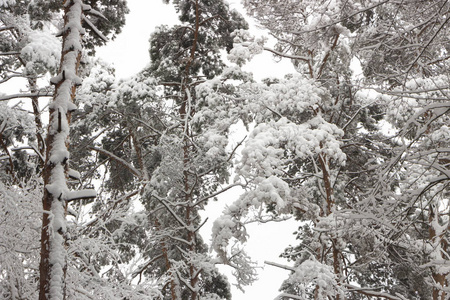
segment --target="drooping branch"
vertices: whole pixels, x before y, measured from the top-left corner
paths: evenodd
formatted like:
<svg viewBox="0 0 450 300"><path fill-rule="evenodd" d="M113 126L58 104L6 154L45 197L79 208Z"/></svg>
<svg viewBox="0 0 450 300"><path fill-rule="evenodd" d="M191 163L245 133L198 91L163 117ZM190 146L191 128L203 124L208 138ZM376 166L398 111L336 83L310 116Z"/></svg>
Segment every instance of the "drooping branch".
<svg viewBox="0 0 450 300"><path fill-rule="evenodd" d="M83 20L90 29L92 29L92 31L104 41L107 42L108 40L108 38L102 34L100 30L98 30L98 29L89 19L84 16L83 15Z"/></svg>
<svg viewBox="0 0 450 300"><path fill-rule="evenodd" d="M295 60L299 60L307 62L311 61L310 60L310 58L305 56L296 55L292 55L278 51L274 49L267 47L263 47L264 50L272 53L276 55L281 57ZM245 47L247 47L251 44L249 43L242 43L241 45Z"/></svg>

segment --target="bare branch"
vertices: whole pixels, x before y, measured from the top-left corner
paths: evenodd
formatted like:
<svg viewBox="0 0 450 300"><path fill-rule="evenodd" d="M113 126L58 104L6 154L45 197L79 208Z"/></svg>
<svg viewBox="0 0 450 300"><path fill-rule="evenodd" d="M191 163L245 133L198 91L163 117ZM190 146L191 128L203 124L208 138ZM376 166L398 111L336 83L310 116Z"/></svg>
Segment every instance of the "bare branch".
<svg viewBox="0 0 450 300"><path fill-rule="evenodd" d="M53 92L51 91L39 91L41 92L22 94L16 94L0 96L0 101L5 101L13 99L22 98L44 97L51 97L53 96Z"/></svg>
<svg viewBox="0 0 450 300"><path fill-rule="evenodd" d="M444 27L449 20L450 18L446 18L445 20L429 40L425 46L423 46L422 51L421 51L410 65L406 72L406 74L408 74L417 62L422 55L424 54L425 50L429 47L432 42L436 37L439 33ZM406 76L405 79L406 81Z"/></svg>
<svg viewBox="0 0 450 300"><path fill-rule="evenodd" d="M394 296L383 292L378 292L363 288L355 286L348 284L346 284L345 287L351 292L355 292L368 296L386 298L384 299L395 300L407 300L405 299L407 298Z"/></svg>
<svg viewBox="0 0 450 300"><path fill-rule="evenodd" d="M12 51L8 52L0 52L0 56L4 56L15 55L19 55L22 53L15 51Z"/></svg>
<svg viewBox="0 0 450 300"><path fill-rule="evenodd" d="M0 84L4 83L8 81L13 78L37 78L34 76L27 76L20 73L18 73L16 74L10 75L5 77L4 79L0 80Z"/></svg>
<svg viewBox="0 0 450 300"><path fill-rule="evenodd" d="M189 229L189 226L178 216L166 202L165 200L154 193L152 193L152 196L156 198L160 203L164 205L169 212L177 221L183 228L188 229Z"/></svg>
<svg viewBox="0 0 450 300"><path fill-rule="evenodd" d="M245 185L240 183L234 183L214 193L208 195L201 198L193 204L194 207L207 200L217 196L234 187L240 186L241 187L245 188Z"/></svg>
<svg viewBox="0 0 450 300"><path fill-rule="evenodd" d="M132 173L140 179L142 179L143 176L142 173L129 163L123 159L108 151L107 150L95 147L90 147L89 149L96 151L105 155L119 163L123 166L125 167Z"/></svg>
<svg viewBox="0 0 450 300"><path fill-rule="evenodd" d="M280 268L290 271L295 272L296 270L295 268L288 266L272 262L266 261L264 261L265 264Z"/></svg>

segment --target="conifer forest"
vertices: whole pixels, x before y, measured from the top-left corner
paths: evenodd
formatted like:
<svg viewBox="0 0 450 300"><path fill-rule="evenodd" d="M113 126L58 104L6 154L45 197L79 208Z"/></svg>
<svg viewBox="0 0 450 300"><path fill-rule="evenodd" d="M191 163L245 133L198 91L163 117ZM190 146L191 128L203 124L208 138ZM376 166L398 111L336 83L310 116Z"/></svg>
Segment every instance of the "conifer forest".
<svg viewBox="0 0 450 300"><path fill-rule="evenodd" d="M257 223L262 233L268 224L293 224L280 256L285 263L267 261L264 265L284 270L285 277L277 293L276 300L450 299L450 0L241 0L237 10L225 0L151 0L172 7L179 18L175 25L159 24L150 36L133 36L148 42L149 63L142 63L139 72L125 79L116 77L115 67L98 56L97 50L114 40L123 30L129 10L127 0L0 0L0 300L232 300L231 284L242 290L258 281L258 265L246 250L247 241L253 237L247 227ZM293 72L261 79L246 67L256 57L269 52L271 60L288 62ZM219 201L224 203L218 217L208 217L207 208ZM270 248L271 240L261 241L261 247ZM212 228L206 235L199 232L206 225ZM231 198L228 193L235 189L242 191ZM265 31L251 30L250 22ZM226 267L234 276L226 276L222 271ZM237 140L236 130L244 134Z"/></svg>

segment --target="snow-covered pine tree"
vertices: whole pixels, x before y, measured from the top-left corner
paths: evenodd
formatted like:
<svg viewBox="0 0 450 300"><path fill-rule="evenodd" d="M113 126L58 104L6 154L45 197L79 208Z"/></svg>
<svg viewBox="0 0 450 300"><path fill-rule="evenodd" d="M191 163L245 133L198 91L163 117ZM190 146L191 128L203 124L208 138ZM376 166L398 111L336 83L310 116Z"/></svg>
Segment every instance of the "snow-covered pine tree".
<svg viewBox="0 0 450 300"><path fill-rule="evenodd" d="M182 24L172 27L160 26L150 38L150 48L151 64L140 73L127 80L115 82L111 72L101 68L91 82L87 81L85 92L79 97L85 104L85 109L79 120L80 133L86 141L96 141L96 147L91 148L106 164L105 191L113 199L133 195L123 202L130 206L135 198L140 200L145 210L135 214L135 225L118 222L108 225L121 227L124 234L115 238L137 250L122 248L125 260L138 258L139 266L130 274L124 274L126 278L138 280L140 285L155 281L160 285L163 299L227 299L231 297L227 281L217 270L197 230L205 223L200 220L199 213L208 201L222 192L228 177L228 171L234 153L233 149L226 149L228 129L237 119L238 110L232 100L233 86L224 83L229 79L237 79L241 75L229 68L225 73L220 51L232 49L231 33L236 29L246 28L246 23L238 13L230 10L223 1L173 1ZM101 134L101 138L91 135L93 129Z"/></svg>
<svg viewBox="0 0 450 300"><path fill-rule="evenodd" d="M325 21L323 16L332 13L326 3L316 3L316 9L308 8L313 3L288 1L275 5L270 1L246 2L247 7L278 41L274 50L266 47L264 39L256 39L245 32L237 32L237 43L231 58L239 62L265 50L291 59L299 72L282 79L270 78L263 84L241 86L242 92L248 99L248 111L253 114L256 125L242 152L242 161L236 172L248 181L250 189L225 211L225 215L216 222L213 235L215 250L225 257L229 238L245 240L245 223L251 210L256 221L281 220L287 216L296 216L305 226L299 229L303 243L297 252L285 254L296 262L289 280L290 289L285 291L284 296L289 298L289 291L295 291L291 297L329 297L344 298L345 282L344 266L347 261L344 224L339 212L347 206L344 189L347 181L351 179L351 169L356 167L348 162L347 152L352 145L344 145L351 135L353 143L362 137L355 126L362 119L357 110L363 106L354 99L351 83L349 32L345 27L337 25L331 30L317 30ZM312 32L304 35L294 33L304 28Z"/></svg>
<svg viewBox="0 0 450 300"><path fill-rule="evenodd" d="M82 83L82 79L78 76L83 49L82 38L85 33L82 23L85 11L90 11L91 7L79 0L64 1L64 24L60 34L62 39L61 61L57 75L51 79L51 83L55 85L55 91L49 110L50 117L46 142L46 151L45 162L43 171L44 193L42 202L44 211L43 215L41 237L40 283L39 300L56 299L66 299L67 252L65 246L65 240L67 236L67 226L66 222L67 202L79 198L84 198L84 195L74 192L70 192L67 182L69 171L69 162L70 153L68 149L70 129L71 114L77 107L74 103L76 88ZM95 197L95 193L88 193L90 197ZM99 12L93 11L96 15L101 16Z"/></svg>
<svg viewBox="0 0 450 300"><path fill-rule="evenodd" d="M0 94L0 102L23 100L24 104L15 104L15 110L23 109L30 101L35 122L29 122L28 127L35 127L35 134L28 136L29 142L27 146L35 154L31 157L23 147L9 147L10 159L4 169L13 176L19 176L15 180L20 180L24 172L28 175L41 172L45 154L45 127L41 119L42 111L46 106L47 101L39 98L53 96L53 88L45 77L53 75L57 72L61 55L60 42L55 34L62 21L63 2L54 0L18 1L3 1L0 5L0 85L6 85L4 91L9 90L8 94ZM91 56L95 52L95 47L105 43L103 37L107 36L113 39L120 32L125 20L125 15L128 11L125 1L116 1L112 3L106 0L100 1L88 1L92 11L100 11L108 19L107 23L99 15L88 14L83 21L84 26L90 32L92 26L96 27L97 31L85 36L83 44ZM82 69L89 70L88 57L83 58ZM20 86L20 91L12 92L14 86ZM11 169L19 169L15 172L7 171Z"/></svg>
<svg viewBox="0 0 450 300"><path fill-rule="evenodd" d="M22 98L30 98L34 116L34 121L28 121L26 126L12 123L12 119L5 118L1 119L10 127L22 128L22 132L26 128L32 128L35 123L35 132L28 135L30 150L35 152L32 159L23 148L13 147L7 141L8 134L2 136L2 140L6 142L2 150L9 154L9 163L1 168L11 175L16 183L36 173L36 168L41 170L44 156L44 135L39 102L39 97L49 97L53 94L49 87L38 87L38 79L48 73L52 74L56 72L60 58L60 43L51 31L52 26L50 22L58 19L55 10L49 9L45 15L36 14L38 3L19 3L15 1L7 1L0 6L0 19L1 23L0 42L1 55L0 84L5 85L16 82L24 86L24 92L0 95L0 99L5 106L8 100ZM14 108L7 108L13 115L21 112L15 112L23 107L18 103Z"/></svg>
<svg viewBox="0 0 450 300"><path fill-rule="evenodd" d="M152 61L148 72L157 78L164 87L164 94L169 100L173 108L170 115L172 127L165 131L160 143L161 163L153 173L151 183L148 187L145 201L148 211L155 211L149 217L149 221L154 224L156 241L164 265L156 272L162 272L168 279L167 291L163 291L168 299L228 299L230 296L226 281L218 272L197 230L203 225L199 213L209 200L223 191L221 185L227 181L229 164L233 152L226 149L228 129L234 120L229 108L221 112L215 107L205 107L201 100L199 84L221 74L223 67L220 50L230 50L232 46L231 34L234 30L246 28L246 23L238 13L230 10L222 0L212 1L173 1L182 24L171 28L161 27L152 35L150 53ZM204 108L218 114L214 119L197 119Z"/></svg>
<svg viewBox="0 0 450 300"><path fill-rule="evenodd" d="M450 102L448 39L449 31L448 16L450 7L448 1L410 1L403 3L386 3L370 10L367 21L371 28L364 27L357 33L360 37L355 45L360 59L366 80L378 94L377 96L386 107L384 120L397 130L392 138L395 143L392 159L386 161L379 170L379 178L364 202L363 208L373 212L373 206L383 207L379 211L383 213L385 223L395 224L395 227L385 231L383 236L387 251L392 258L397 280L402 283L400 287L393 290L409 297L440 299L448 297L448 271L444 266L449 265L448 238L448 217L449 151L450 139L448 133ZM390 186L396 189L386 189Z"/></svg>
<svg viewBox="0 0 450 300"><path fill-rule="evenodd" d="M1 36L2 64L0 72L1 79L0 84L5 85L12 82L21 87L21 82L25 82L24 92L1 95L1 129L0 140L1 144L2 204L11 207L13 197L8 195L17 195L16 210L5 211L5 220L17 217L26 221L24 225L40 221L41 208L36 210L35 206L29 205L29 201L34 201L44 188L39 177L42 173L45 157L44 129L41 118L43 103L39 104L39 97L53 95L53 90L48 87L41 89L37 86L46 80L39 79L57 71L61 55L61 44L54 35L65 5L60 1L36 1L1 1L0 6ZM9 243L3 244L5 251L15 258L9 262L2 261L2 270L13 261L19 262L0 277L3 299L27 298L37 298L39 284L35 283L39 276L39 249L30 244L30 251L24 251ZM91 6L83 5L86 14L79 23L83 23L88 29L95 31L92 37L82 42L90 49L106 40L105 36L120 32L127 10L124 0L109 5L106 1L95 1ZM24 236L25 240L36 231L36 227L7 227L7 223L1 223L2 237L5 241L14 236ZM95 29L95 24L105 20L95 8L109 12L110 22L115 24ZM82 299L80 292L82 283L78 281L78 286L68 286L68 298ZM64 122L56 109L56 124L49 128L63 131ZM72 275L83 269L77 270L75 266L70 266L69 271ZM23 102L7 103L12 99L22 99ZM65 195L67 199L76 197L74 193ZM33 109L33 118L28 115L29 107ZM87 69L84 63L88 60L85 56L82 69ZM27 102L27 98L31 99L31 106ZM30 199L22 200L27 194ZM67 43L74 43L74 38ZM49 215L44 212L44 218ZM77 175L75 171L70 175ZM73 48L69 45L67 50Z"/></svg>
<svg viewBox="0 0 450 300"><path fill-rule="evenodd" d="M241 62L264 50L292 60L300 74L286 79L269 79L267 87L247 86L248 95L253 95L252 112L259 112L255 129L244 149L242 166L237 169L254 187L233 204L215 226L215 248L223 257L230 238L245 240L242 220L252 206L276 215L293 214L304 222L297 232L300 245L288 248L283 255L295 261L292 274L283 287L282 298L297 297L344 297L379 296L396 299L397 292L406 297L430 297L430 281L436 295L444 283L445 274L420 270L420 262L411 260L418 253L412 246L417 240L409 238L415 234L407 230L414 222L401 223L412 210L424 218L437 215L416 208L417 202L406 201L411 193L405 190L400 197L399 179L391 173L404 152L396 147L399 141L392 135L386 135L384 128L396 128L395 119L405 115L405 123L413 126L429 112L433 116L419 132L422 138L430 122L447 120L446 92L448 85L442 79L448 52L445 45L446 19L436 21L449 12L446 1L395 3L387 1L283 1L244 1L246 8L270 33L278 42L273 50L266 47L264 39L249 38L248 33L240 32L240 43L236 46L234 59ZM395 97L404 101L415 92L420 93L414 98L441 102L411 113L399 114L380 122L384 115L398 110L398 102L392 102ZM438 246L440 258L446 257L443 224L448 224L445 217L436 230L430 229L430 239ZM445 178L445 153L434 149L426 166L436 166ZM366 80L358 82L351 75L350 62L360 57ZM446 208L442 192L447 180L437 176L430 186L440 185L439 193ZM418 177L409 168L402 171L405 183ZM426 89L416 88L423 77L430 79ZM304 271L313 265L323 271L318 273ZM408 150L415 149L415 140L407 143ZM412 91L404 93L407 86L415 87ZM406 276L404 270L409 266L412 271ZM423 12L419 21L412 17ZM424 69L412 67L419 62ZM364 86L377 92L367 93ZM352 281L358 282L358 288L352 285ZM322 285L316 282L322 277Z"/></svg>
<svg viewBox="0 0 450 300"><path fill-rule="evenodd" d="M247 141L237 173L248 182L246 193L225 211L225 215L214 224L214 246L221 262L234 266L241 284L249 284L254 278L252 266L242 249L228 247L231 239L246 241L245 222L279 220L292 215L302 222L297 232L298 244L287 248L283 256L293 261L293 266L281 266L292 272L283 285L280 299L303 299L379 297L389 299L446 299L448 291L448 233L449 131L448 0L421 1L244 1L245 5L278 42L273 50L266 47L264 39L255 39L242 29L245 23L221 1L172 1L180 15L181 25L159 28L151 39L152 64L132 79L116 83L111 68L94 69L79 98L84 110L75 114L76 126L72 141L77 150L71 157L82 169L72 176L84 179L82 185L104 178L100 197L93 202L84 200L69 203L66 248L59 244L60 253L67 253L66 288L62 287L65 267L54 268L55 293L65 293L68 299L229 299L228 283L214 266L219 261L209 255L197 231L203 224L198 215L208 201L223 191L234 149L228 149L228 128L240 115L245 121L254 120L255 128ZM38 256L35 201L44 189L38 178L45 158L40 96L53 94L38 78L58 70L59 43L50 33L50 23L60 19L62 1L30 1L0 0L0 85L20 79L28 85L27 92L0 96L0 169L0 234L1 298L37 298ZM224 68L219 51L230 49L235 42L230 58L240 63L264 50L292 60L299 73L285 78L270 78L262 84L251 82L225 84L228 79L242 79L246 76L236 68ZM84 20L84 25L96 24L100 30L85 38L83 47L94 53L94 45L104 43L97 37L118 31L123 23L124 1L84 1L110 19L104 23L97 13ZM20 98L31 99L33 114L28 115L21 104L7 105L6 100ZM51 134L63 129L63 111L54 110ZM350 62L359 60L363 73L359 79L352 77ZM133 200L140 200L144 211L133 212ZM66 204L56 194L55 206ZM57 221L66 222L60 208ZM82 196L68 192L68 200ZM62 242L57 229L52 236Z"/></svg>

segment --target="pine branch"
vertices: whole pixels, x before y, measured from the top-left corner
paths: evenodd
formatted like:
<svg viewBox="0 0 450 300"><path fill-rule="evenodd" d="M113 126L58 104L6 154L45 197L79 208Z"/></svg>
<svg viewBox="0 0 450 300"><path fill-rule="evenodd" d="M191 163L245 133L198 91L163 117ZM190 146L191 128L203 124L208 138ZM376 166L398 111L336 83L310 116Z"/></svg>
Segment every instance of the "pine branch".
<svg viewBox="0 0 450 300"><path fill-rule="evenodd" d="M0 79L0 84L4 83L8 81L13 78L23 78L34 79L38 77L34 76L29 76L19 73L18 73L11 75L7 76L1 80Z"/></svg>
<svg viewBox="0 0 450 300"><path fill-rule="evenodd" d="M20 52L15 51L11 51L9 52L0 52L0 56L6 56L15 55L19 55L22 53Z"/></svg>
<svg viewBox="0 0 450 300"><path fill-rule="evenodd" d="M106 42L108 41L108 38L102 34L100 30L87 18L84 16L83 15L83 20L90 29L92 29L93 32L103 40Z"/></svg>
<svg viewBox="0 0 450 300"><path fill-rule="evenodd" d="M80 234L82 235L87 233L90 229L91 228L99 224L102 224L99 222L103 221L103 222L107 220L118 207L123 201L127 200L136 195L140 192L134 191L120 197L120 198L113 200L115 202L111 205L113 206L108 207L102 211L102 214L90 221L88 221L85 225L84 223L83 229Z"/></svg>
<svg viewBox="0 0 450 300"><path fill-rule="evenodd" d="M389 294L382 292L371 291L371 290L355 286L348 284L346 284L345 287L351 292L355 292L368 296L386 298L384 299L395 300L406 300L406 298L402 297L393 296Z"/></svg>
<svg viewBox="0 0 450 300"><path fill-rule="evenodd" d="M266 261L264 261L265 264L273 266L279 268L290 271L295 272L296 270L295 268L288 266L272 262Z"/></svg>
<svg viewBox="0 0 450 300"><path fill-rule="evenodd" d="M131 274L132 279L139 275L140 277L144 271L152 264L156 261L161 258L164 258L164 255L162 254L160 254L137 268L139 269L135 271Z"/></svg>
<svg viewBox="0 0 450 300"><path fill-rule="evenodd" d="M4 27L0 27L0 32L11 30L15 29L17 27L13 26L6 26Z"/></svg>
<svg viewBox="0 0 450 300"><path fill-rule="evenodd" d="M108 151L107 150L95 147L89 147L89 149L93 150L105 155L119 163L126 168L137 177L140 179L144 178L143 177L142 173L129 163L123 159Z"/></svg>
<svg viewBox="0 0 450 300"><path fill-rule="evenodd" d="M154 193L152 193L152 196L156 198L160 203L164 205L169 212L177 221L183 228L188 229L189 229L189 226L180 218L166 202L165 200Z"/></svg>
<svg viewBox="0 0 450 300"><path fill-rule="evenodd" d="M406 72L406 76L416 64L419 59L425 52L427 48L431 45L432 41L436 38L439 33L445 26L449 20L450 18L446 17L448 18L443 19L445 20L441 25L436 31L426 44L425 46L422 46L422 50L421 51L410 65ZM407 75L406 77L405 75L405 81L406 79Z"/></svg>
<svg viewBox="0 0 450 300"><path fill-rule="evenodd" d="M16 94L0 96L0 101L5 101L13 99L21 98L25 98L44 97L51 97L53 96L53 92L49 91L39 91L41 92L32 93L20 94Z"/></svg>
<svg viewBox="0 0 450 300"><path fill-rule="evenodd" d="M83 5L83 12L87 15L92 15L96 17L98 17L106 21L108 21L108 20L103 14L98 11L94 9L89 5Z"/></svg>
<svg viewBox="0 0 450 300"><path fill-rule="evenodd" d="M294 295L287 293L283 293L279 295L273 300L279 300L283 299L288 298L296 300L304 300L304 297L302 297Z"/></svg>
<svg viewBox="0 0 450 300"><path fill-rule="evenodd" d="M217 196L221 194L234 187L241 186L239 187L245 188L246 186L246 185L239 183L235 183L230 185L218 191L208 195L201 198L193 204L193 207L197 206L207 200Z"/></svg>
<svg viewBox="0 0 450 300"><path fill-rule="evenodd" d="M391 1L392 0L385 0L380 2L366 8L362 9L347 16L343 18L337 20L325 25L318 27L314 29L302 31L294 32L289 32L296 35L298 35L314 32L314 31L318 31L343 22L355 16L364 12L369 11L375 8Z"/></svg>
<svg viewBox="0 0 450 300"><path fill-rule="evenodd" d="M305 56L291 55L266 47L263 47L264 50L272 53L276 55L281 57L286 58L308 62L310 59L310 58ZM246 43L242 43L240 44L244 47L247 47L251 44L247 42Z"/></svg>

